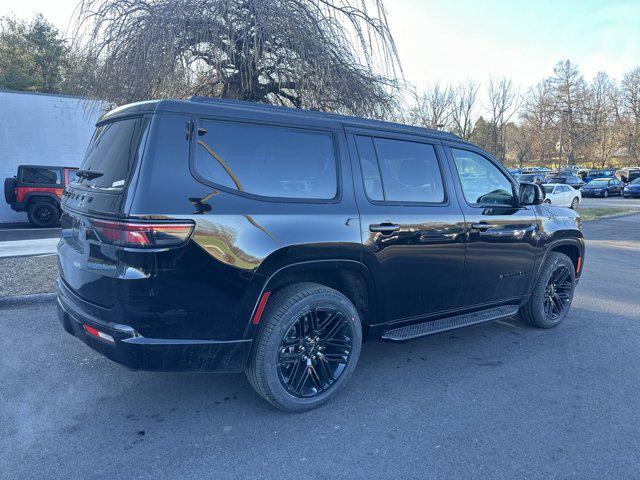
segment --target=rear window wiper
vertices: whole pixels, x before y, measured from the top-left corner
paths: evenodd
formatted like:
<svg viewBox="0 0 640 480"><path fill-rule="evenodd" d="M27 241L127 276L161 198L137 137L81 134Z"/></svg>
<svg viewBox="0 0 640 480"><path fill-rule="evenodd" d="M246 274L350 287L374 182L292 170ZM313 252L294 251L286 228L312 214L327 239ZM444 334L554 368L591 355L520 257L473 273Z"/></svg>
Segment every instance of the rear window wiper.
<svg viewBox="0 0 640 480"><path fill-rule="evenodd" d="M91 180L103 176L104 174L102 173L89 170L84 170L80 169L75 171L76 176L82 178L86 178L84 179Z"/></svg>

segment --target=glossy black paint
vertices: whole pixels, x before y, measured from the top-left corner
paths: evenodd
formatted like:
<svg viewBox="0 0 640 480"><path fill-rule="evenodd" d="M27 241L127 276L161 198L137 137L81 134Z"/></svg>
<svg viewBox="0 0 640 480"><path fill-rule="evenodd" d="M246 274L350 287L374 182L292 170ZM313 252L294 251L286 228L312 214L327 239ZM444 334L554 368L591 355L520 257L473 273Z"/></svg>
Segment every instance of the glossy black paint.
<svg viewBox="0 0 640 480"><path fill-rule="evenodd" d="M449 134L382 122L226 101L160 101L125 106L107 115L101 122L143 115L149 124L125 190L116 193L94 190L75 184L67 188L63 197L63 233L59 248L60 269L59 292L63 323L84 323L126 333L126 342L117 344L128 353L143 344L147 353L119 355L72 326L67 330L114 360L135 368L168 370L185 369L238 372L246 362L251 341L259 328L250 322L262 293L300 281L314 281L341 290L360 311L367 338L379 338L388 325L408 324L502 304L518 305L527 298L546 253L557 247L572 255L575 263L585 255L578 214L567 209L542 205L489 208L468 205L464 200L449 148L468 148L490 158L484 151ZM258 199L201 183L190 170L194 126L201 117L320 130L333 135L338 165L339 193L335 200L315 202ZM353 134L365 134L434 144L443 176L446 199L442 204L407 205L371 203L364 194ZM147 250L117 247L99 242L87 226L89 217L144 221L190 219L196 227L188 243L182 247ZM215 361L205 362L194 358L209 351ZM386 224L398 226L392 230L376 231ZM489 228L475 229L476 224L488 224Z"/></svg>

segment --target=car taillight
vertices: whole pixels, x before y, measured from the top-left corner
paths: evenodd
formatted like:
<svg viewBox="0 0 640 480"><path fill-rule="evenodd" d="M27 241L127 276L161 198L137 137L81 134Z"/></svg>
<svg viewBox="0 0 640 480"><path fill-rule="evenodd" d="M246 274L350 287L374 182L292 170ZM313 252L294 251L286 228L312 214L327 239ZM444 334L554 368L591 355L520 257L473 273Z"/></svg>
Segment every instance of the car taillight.
<svg viewBox="0 0 640 480"><path fill-rule="evenodd" d="M120 246L139 248L153 248L168 247L180 245L186 242L190 236L194 228L194 224L190 222L178 223L140 223L109 221L91 219L91 228L102 242Z"/></svg>

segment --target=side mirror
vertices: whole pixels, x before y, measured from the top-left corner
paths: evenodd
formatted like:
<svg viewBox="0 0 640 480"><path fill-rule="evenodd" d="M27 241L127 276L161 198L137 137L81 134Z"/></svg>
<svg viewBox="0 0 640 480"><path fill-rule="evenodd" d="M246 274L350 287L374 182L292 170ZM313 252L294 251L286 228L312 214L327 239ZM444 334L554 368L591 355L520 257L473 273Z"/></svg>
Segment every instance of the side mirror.
<svg viewBox="0 0 640 480"><path fill-rule="evenodd" d="M541 186L535 183L523 183L520 185L519 200L520 206L537 205L542 204L545 198L545 194Z"/></svg>

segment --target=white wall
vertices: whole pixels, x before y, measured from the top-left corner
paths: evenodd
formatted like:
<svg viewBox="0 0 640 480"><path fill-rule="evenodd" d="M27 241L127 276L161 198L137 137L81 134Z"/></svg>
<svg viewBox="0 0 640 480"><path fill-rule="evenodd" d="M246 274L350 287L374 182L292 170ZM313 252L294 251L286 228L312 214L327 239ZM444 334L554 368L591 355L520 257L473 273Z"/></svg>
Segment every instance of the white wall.
<svg viewBox="0 0 640 480"><path fill-rule="evenodd" d="M102 112L101 103L97 102L90 103L77 97L7 91L0 90L0 180L16 175L17 165L28 164L79 166L94 129L95 122ZM2 195L0 199L0 222L26 222L26 213L19 213L12 211Z"/></svg>

